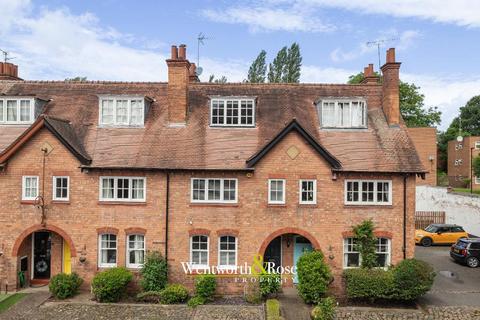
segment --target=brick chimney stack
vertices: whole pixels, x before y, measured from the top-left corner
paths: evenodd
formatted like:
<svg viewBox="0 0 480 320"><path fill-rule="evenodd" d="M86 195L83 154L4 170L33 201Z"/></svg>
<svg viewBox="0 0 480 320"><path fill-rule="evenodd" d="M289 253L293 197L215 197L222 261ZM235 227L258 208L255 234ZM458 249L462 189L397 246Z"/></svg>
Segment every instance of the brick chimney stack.
<svg viewBox="0 0 480 320"><path fill-rule="evenodd" d="M387 50L386 58L386 62L381 68L383 74L382 93L382 102L383 110L385 114L387 121L390 126L398 126L400 122L399 89L399 71L401 63L395 61L395 48L391 48Z"/></svg>
<svg viewBox="0 0 480 320"><path fill-rule="evenodd" d="M18 77L18 66L11 63L5 62L0 62L0 81L3 80L22 80L22 79Z"/></svg>
<svg viewBox="0 0 480 320"><path fill-rule="evenodd" d="M378 75L375 75L373 64L369 64L368 66L364 68L364 79L360 82L363 84L376 84L378 83L379 79Z"/></svg>
<svg viewBox="0 0 480 320"><path fill-rule="evenodd" d="M186 46L182 44L177 49L177 46L171 46L171 58L166 60L168 68L168 88L167 92L168 98L168 111L169 123L175 125L184 125L187 119L188 99L188 85L190 81L190 74L191 64L186 58Z"/></svg>

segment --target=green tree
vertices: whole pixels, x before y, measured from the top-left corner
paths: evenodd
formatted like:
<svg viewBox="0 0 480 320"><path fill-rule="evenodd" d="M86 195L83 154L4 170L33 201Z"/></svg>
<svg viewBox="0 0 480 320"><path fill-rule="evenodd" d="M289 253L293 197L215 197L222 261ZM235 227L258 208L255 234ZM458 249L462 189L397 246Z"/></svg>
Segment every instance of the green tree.
<svg viewBox="0 0 480 320"><path fill-rule="evenodd" d="M424 95L419 90L421 88L412 83L408 83L400 81L399 87L400 111L405 122L408 127L423 127L439 125L441 121L441 111L438 110L438 107L433 107L425 108L424 103ZM364 78L363 72L358 74L349 76L348 84L359 84Z"/></svg>
<svg viewBox="0 0 480 320"><path fill-rule="evenodd" d="M78 77L70 78L66 78L65 81L78 82L80 82L87 81L87 77L76 76Z"/></svg>
<svg viewBox="0 0 480 320"><path fill-rule="evenodd" d="M287 54L286 65L284 69L284 73L282 78L282 82L287 83L298 83L300 79L301 72L302 58L299 45L294 42L288 50Z"/></svg>
<svg viewBox="0 0 480 320"><path fill-rule="evenodd" d="M209 76L209 83L218 83L222 84L227 83L227 78L224 76L221 77L216 79L214 74L213 76L213 74Z"/></svg>
<svg viewBox="0 0 480 320"><path fill-rule="evenodd" d="M273 62L269 64L268 81L271 83L278 83L282 82L283 76L286 68L288 53L287 47L285 46L278 52L276 57L273 61Z"/></svg>
<svg viewBox="0 0 480 320"><path fill-rule="evenodd" d="M266 78L266 72L267 68L266 63L266 51L264 50L263 49L251 65L248 72L248 82L253 83L264 83Z"/></svg>
<svg viewBox="0 0 480 320"><path fill-rule="evenodd" d="M473 170L474 176L479 177L480 177L480 156L478 156L474 158L473 163Z"/></svg>
<svg viewBox="0 0 480 320"><path fill-rule="evenodd" d="M376 244L377 240L374 234L374 225L372 220L365 220L360 224L353 227L353 233L357 243L358 252L359 252L362 260L361 267L364 268L370 269L378 266L376 252Z"/></svg>

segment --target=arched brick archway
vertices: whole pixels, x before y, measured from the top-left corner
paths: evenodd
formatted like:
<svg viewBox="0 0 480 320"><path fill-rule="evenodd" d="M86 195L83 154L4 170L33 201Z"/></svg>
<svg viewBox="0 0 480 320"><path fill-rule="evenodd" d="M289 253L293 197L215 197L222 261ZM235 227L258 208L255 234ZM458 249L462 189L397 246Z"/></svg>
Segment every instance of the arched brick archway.
<svg viewBox="0 0 480 320"><path fill-rule="evenodd" d="M263 242L258 252L261 256L263 256L265 252L266 249L272 240L273 240L279 236L286 234L297 234L302 236L309 240L315 250L320 250L320 246L319 243L313 235L306 231L298 228L290 227L286 227L288 228L283 228L276 231L270 234Z"/></svg>
<svg viewBox="0 0 480 320"><path fill-rule="evenodd" d="M66 232L60 228L54 225L44 225L46 226L40 225L34 225L28 228L21 233L17 238L14 244L12 251L12 256L17 258L20 247L23 242L28 236L34 232L39 231L49 231L54 232L61 236L69 245L71 254L71 257L76 257L77 255L76 249L72 240Z"/></svg>

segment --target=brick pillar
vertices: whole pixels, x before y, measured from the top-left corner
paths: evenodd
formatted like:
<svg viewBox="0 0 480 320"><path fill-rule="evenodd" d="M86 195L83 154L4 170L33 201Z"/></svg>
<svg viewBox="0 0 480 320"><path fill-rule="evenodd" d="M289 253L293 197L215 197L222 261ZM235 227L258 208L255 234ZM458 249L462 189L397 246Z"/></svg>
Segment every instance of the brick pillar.
<svg viewBox="0 0 480 320"><path fill-rule="evenodd" d="M376 75L374 71L373 64L369 64L368 66L364 68L364 79L360 82L363 84L376 84L379 82L379 78L378 75Z"/></svg>
<svg viewBox="0 0 480 320"><path fill-rule="evenodd" d="M0 62L0 81L5 80L22 80L22 79L18 77L18 66L11 63L5 62Z"/></svg>
<svg viewBox="0 0 480 320"><path fill-rule="evenodd" d="M166 60L168 68L168 115L170 124L185 124L187 119L188 101L188 84L190 80L191 71L190 70L191 66L190 62L186 59L186 45L180 45L179 48L172 46L170 59Z"/></svg>
<svg viewBox="0 0 480 320"><path fill-rule="evenodd" d="M399 124L400 120L399 91L399 75L400 63L395 61L395 48L391 48L387 50L386 62L381 68L383 75L382 98L382 107L388 123L391 127Z"/></svg>

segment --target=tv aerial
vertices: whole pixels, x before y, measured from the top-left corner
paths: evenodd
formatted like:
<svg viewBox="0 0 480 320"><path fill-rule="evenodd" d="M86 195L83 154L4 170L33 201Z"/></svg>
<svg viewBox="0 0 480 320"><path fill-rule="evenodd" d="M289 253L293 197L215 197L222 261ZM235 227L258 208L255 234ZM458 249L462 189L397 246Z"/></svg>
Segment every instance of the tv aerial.
<svg viewBox="0 0 480 320"><path fill-rule="evenodd" d="M377 46L378 60L378 67L380 71L381 64L380 47L386 43L389 42L398 40L398 38L390 38L388 39L379 39L374 41L370 41L366 42L366 44L368 47Z"/></svg>
<svg viewBox="0 0 480 320"><path fill-rule="evenodd" d="M203 69L200 65L200 46L203 45L204 45L204 41L210 39L210 38L206 36L203 32L200 32L197 37L197 62L196 75L199 76L202 74L203 70Z"/></svg>
<svg viewBox="0 0 480 320"><path fill-rule="evenodd" d="M9 57L9 52L8 52L4 50L0 49L0 51L4 57L3 58L4 63L6 63L10 60L14 59L16 57Z"/></svg>

